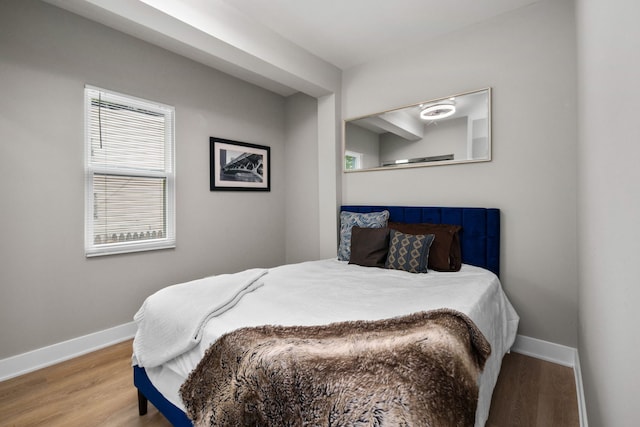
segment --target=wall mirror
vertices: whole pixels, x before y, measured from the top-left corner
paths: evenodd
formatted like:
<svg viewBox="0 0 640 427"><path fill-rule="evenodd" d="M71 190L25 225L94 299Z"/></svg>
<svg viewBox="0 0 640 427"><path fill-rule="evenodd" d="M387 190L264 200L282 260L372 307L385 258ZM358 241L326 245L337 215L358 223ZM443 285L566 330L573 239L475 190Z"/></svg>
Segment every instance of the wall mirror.
<svg viewBox="0 0 640 427"><path fill-rule="evenodd" d="M491 88L453 95L371 115L345 120L344 125L344 168L345 172L451 164L490 161L491 157Z"/></svg>

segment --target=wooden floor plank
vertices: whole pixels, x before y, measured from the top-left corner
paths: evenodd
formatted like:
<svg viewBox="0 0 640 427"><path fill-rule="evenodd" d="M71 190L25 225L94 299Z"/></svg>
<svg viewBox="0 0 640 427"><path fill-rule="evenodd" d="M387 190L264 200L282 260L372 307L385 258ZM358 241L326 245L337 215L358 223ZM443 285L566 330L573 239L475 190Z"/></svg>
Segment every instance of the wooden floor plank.
<svg viewBox="0 0 640 427"><path fill-rule="evenodd" d="M490 414L486 427L579 427L579 421L575 380L573 369L516 353L510 353L505 356L499 378L493 395Z"/></svg>
<svg viewBox="0 0 640 427"><path fill-rule="evenodd" d="M131 341L127 341L90 354L0 383L0 427L61 426L67 427L86 426L113 427L171 427L170 423L150 404L148 413L144 416L138 415L136 390L132 382L131 357ZM518 354L513 352L505 357L493 398L487 427L579 427L575 382L572 369Z"/></svg>
<svg viewBox="0 0 640 427"><path fill-rule="evenodd" d="M548 362L541 361L541 364L547 373L541 377L540 388L538 403L538 417L541 425L571 425L578 425L579 421L575 388L575 380L573 374L561 366Z"/></svg>

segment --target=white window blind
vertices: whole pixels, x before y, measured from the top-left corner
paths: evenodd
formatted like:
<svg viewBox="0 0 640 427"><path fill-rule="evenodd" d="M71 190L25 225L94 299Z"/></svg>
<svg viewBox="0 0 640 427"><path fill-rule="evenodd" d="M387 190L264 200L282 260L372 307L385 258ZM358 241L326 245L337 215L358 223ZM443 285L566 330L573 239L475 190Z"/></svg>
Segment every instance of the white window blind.
<svg viewBox="0 0 640 427"><path fill-rule="evenodd" d="M172 107L88 86L85 90L86 203L85 214L85 250L87 256L91 256L175 247L174 190L174 111Z"/></svg>

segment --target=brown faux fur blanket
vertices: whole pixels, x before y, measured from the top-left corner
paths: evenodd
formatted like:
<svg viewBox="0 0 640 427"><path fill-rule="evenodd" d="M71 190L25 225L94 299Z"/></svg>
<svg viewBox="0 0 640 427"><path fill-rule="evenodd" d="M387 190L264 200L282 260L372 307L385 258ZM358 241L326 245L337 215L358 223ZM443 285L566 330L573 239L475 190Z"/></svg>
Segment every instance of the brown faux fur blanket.
<svg viewBox="0 0 640 427"><path fill-rule="evenodd" d="M491 351L489 343L471 320L465 315L454 310L440 309L386 320L343 322L322 326L300 327L266 326L240 329L223 336L213 344L182 386L180 392L188 414L196 426L422 426L474 426L478 394L478 377Z"/></svg>

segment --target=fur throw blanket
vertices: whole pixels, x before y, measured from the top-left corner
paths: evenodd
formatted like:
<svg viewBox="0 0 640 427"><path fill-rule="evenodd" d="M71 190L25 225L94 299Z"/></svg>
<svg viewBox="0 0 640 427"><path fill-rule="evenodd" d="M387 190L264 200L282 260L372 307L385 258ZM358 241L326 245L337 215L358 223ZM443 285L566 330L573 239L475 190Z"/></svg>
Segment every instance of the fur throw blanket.
<svg viewBox="0 0 640 427"><path fill-rule="evenodd" d="M478 377L491 351L489 343L471 320L465 315L453 310L441 309L384 320L343 322L321 326L299 327L266 326L240 329L223 336L213 344L182 386L180 392L188 414L196 426L434 426L473 426L478 398Z"/></svg>

